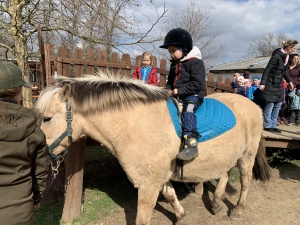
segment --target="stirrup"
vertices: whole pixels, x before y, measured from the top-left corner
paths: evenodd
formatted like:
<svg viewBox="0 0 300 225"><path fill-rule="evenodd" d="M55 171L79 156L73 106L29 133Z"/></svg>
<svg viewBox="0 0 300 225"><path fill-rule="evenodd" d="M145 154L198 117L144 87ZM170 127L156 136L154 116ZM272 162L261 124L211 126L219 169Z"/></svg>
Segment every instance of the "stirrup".
<svg viewBox="0 0 300 225"><path fill-rule="evenodd" d="M177 159L184 160L190 160L198 156L198 147L197 149L198 142L196 138L191 136L185 135L184 136L184 143L183 150L178 153L177 155Z"/></svg>

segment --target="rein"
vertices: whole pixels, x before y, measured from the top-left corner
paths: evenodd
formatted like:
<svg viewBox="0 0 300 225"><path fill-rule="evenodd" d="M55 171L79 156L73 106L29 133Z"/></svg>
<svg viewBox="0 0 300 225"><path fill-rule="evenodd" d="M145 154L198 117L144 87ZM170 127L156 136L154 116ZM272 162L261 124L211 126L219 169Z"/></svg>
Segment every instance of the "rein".
<svg viewBox="0 0 300 225"><path fill-rule="evenodd" d="M51 156L53 160L51 163L51 167L52 171L51 178L47 187L41 195L39 199L34 201L34 205L36 205L40 203L47 195L49 191L52 186L55 179L59 172L59 168L60 164L64 161L64 157L67 153L73 142L71 122L73 119L71 108L71 107L67 101L66 103L66 117L67 127L65 131L48 147L48 152L50 156ZM62 140L67 137L68 137L68 141L71 145L69 147L65 149L64 153L61 155L57 155L53 153L53 149L59 145Z"/></svg>

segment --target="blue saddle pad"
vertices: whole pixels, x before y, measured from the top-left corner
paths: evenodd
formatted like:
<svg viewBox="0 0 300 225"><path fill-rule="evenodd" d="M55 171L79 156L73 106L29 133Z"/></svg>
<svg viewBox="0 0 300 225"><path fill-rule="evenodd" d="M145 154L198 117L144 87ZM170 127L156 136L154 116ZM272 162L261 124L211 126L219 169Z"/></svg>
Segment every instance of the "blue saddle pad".
<svg viewBox="0 0 300 225"><path fill-rule="evenodd" d="M203 102L196 112L197 124L197 130L201 135L198 140L198 142L203 142L214 138L224 133L234 127L236 123L236 118L234 114L230 108L229 108L223 103L215 99L209 98L204 98ZM182 136L180 119L178 115L177 107L170 98L167 101L168 108L177 134L180 139Z"/></svg>

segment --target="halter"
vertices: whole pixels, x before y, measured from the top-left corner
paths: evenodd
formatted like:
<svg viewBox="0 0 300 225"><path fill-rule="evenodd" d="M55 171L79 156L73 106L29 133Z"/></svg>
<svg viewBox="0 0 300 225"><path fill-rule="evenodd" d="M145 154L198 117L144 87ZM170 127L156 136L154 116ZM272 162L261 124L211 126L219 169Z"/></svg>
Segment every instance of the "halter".
<svg viewBox="0 0 300 225"><path fill-rule="evenodd" d="M38 205L47 195L55 179L58 174L59 170L58 171L60 164L64 161L64 157L67 153L73 141L72 136L72 126L71 128L72 114L71 107L67 101L66 103L66 114L67 128L48 148L49 155L55 160L51 162L51 164L52 174L49 182L46 189L45 189L40 198L34 201L34 205ZM68 141L70 144L70 146L66 148L63 154L61 155L57 155L53 153L53 149L59 145L59 143L66 137L68 137Z"/></svg>
<svg viewBox="0 0 300 225"><path fill-rule="evenodd" d="M67 101L66 104L66 117L67 127L65 131L49 146L49 150L48 150L50 155L55 159L65 156L69 149L73 141L72 136L72 131L71 122L73 118L72 115L71 107ZM65 137L68 137L68 141L70 144L70 146L64 150L67 150L61 155L57 155L53 153L53 149L59 145L60 143Z"/></svg>

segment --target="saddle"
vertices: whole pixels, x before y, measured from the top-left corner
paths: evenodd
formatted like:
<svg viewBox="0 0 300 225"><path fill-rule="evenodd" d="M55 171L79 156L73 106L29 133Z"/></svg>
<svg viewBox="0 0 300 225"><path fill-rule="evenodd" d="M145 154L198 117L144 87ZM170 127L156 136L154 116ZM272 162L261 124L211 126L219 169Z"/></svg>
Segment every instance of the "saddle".
<svg viewBox="0 0 300 225"><path fill-rule="evenodd" d="M223 103L218 100L211 98L206 97L195 113L197 120L197 125L196 125L198 133L202 135L198 139L198 143L207 141L216 137L226 132L234 127L236 123L236 118L234 114L230 108ZM180 140L182 136L181 126L181 122L182 102L180 102L176 99L172 98L168 98L167 103L170 115L176 132Z"/></svg>
<svg viewBox="0 0 300 225"><path fill-rule="evenodd" d="M195 113L197 120L197 130L200 135L198 139L198 143L207 141L216 137L224 133L233 128L236 124L236 118L234 114L230 108L223 103L215 99L206 97L203 102L201 106L200 105ZM182 135L181 122L182 102L181 102L174 98L169 98L167 101L169 111L174 127L179 138L181 139ZM183 177L183 161L177 159L176 164L175 173L182 181Z"/></svg>

